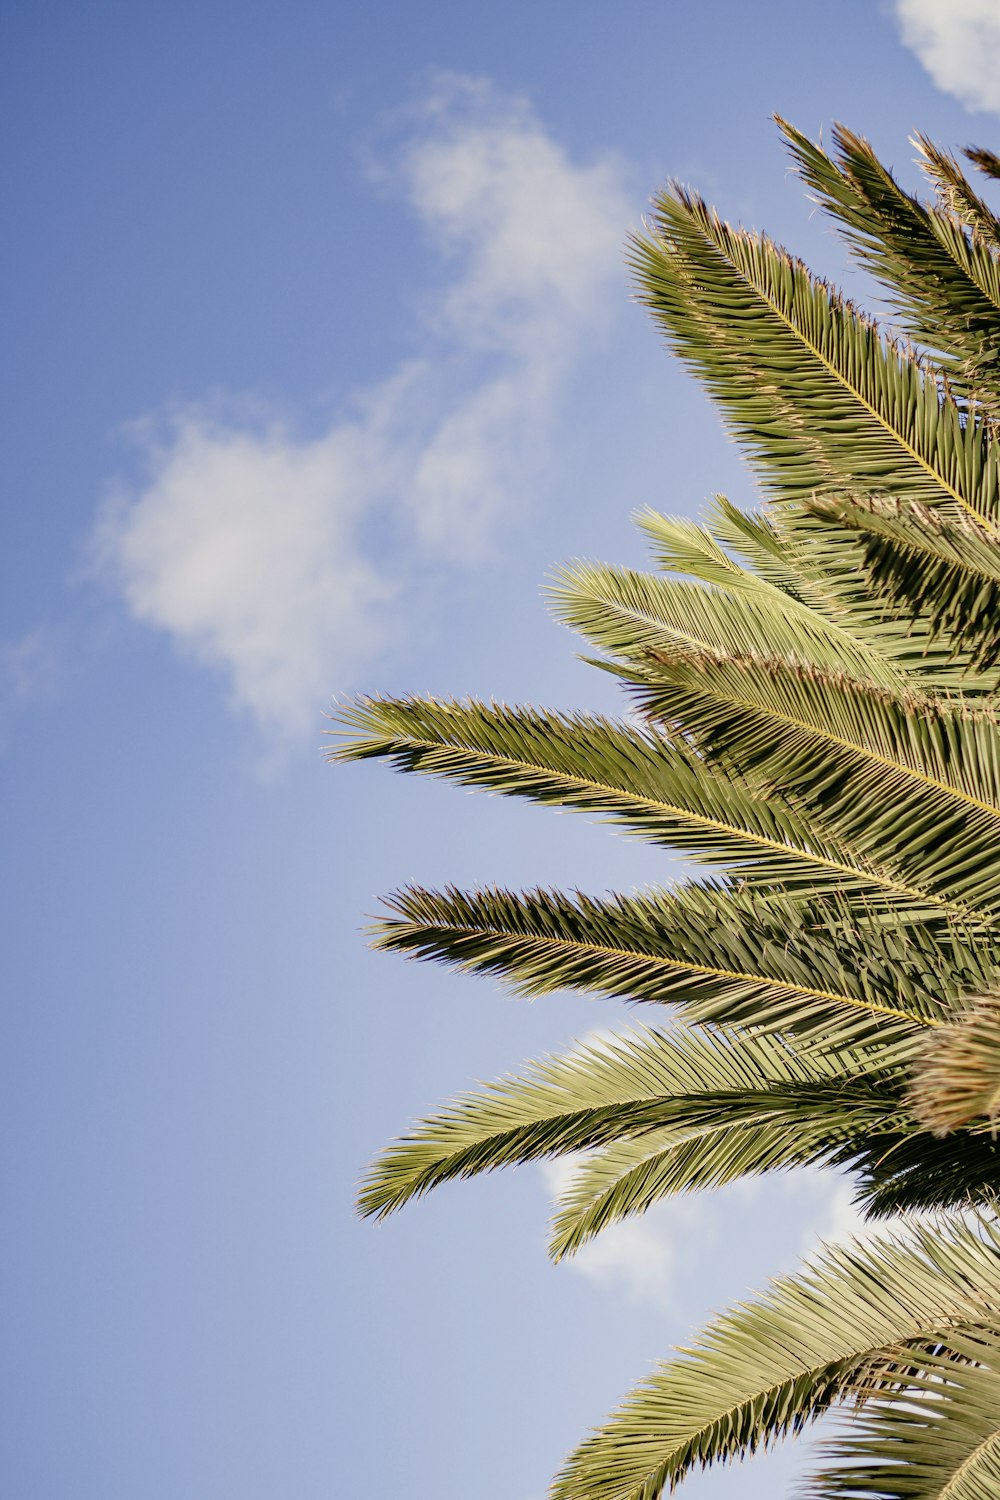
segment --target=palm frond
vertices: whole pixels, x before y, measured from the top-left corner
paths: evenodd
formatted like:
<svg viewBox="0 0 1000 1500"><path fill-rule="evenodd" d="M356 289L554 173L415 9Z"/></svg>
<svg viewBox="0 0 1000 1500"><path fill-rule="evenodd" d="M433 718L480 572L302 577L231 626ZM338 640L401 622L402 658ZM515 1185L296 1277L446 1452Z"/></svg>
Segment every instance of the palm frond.
<svg viewBox="0 0 1000 1500"><path fill-rule="evenodd" d="M737 597L748 596L760 607L792 617L804 641L818 635L826 651L837 645L862 675L897 686L911 678L909 667L901 662L899 633L890 622L874 619L870 601L863 612L851 607L852 601L831 590L828 578L820 573L803 551L800 539L785 532L779 516L742 512L723 496L716 495L707 510L707 525L681 517L668 517L648 507L635 514L636 525L649 538L657 565L667 572L685 574ZM738 559L743 557L751 566L743 566Z"/></svg>
<svg viewBox="0 0 1000 1500"><path fill-rule="evenodd" d="M954 1221L928 1229L916 1227L879 1241L827 1250L816 1266L776 1282L752 1303L739 1306L710 1324L697 1343L636 1388L609 1422L575 1451L553 1485L553 1500L655 1500L693 1469L752 1453L802 1428L840 1399L849 1399L871 1365L952 1337L993 1317L1000 1302L1000 1233L993 1225Z"/></svg>
<svg viewBox="0 0 1000 1500"><path fill-rule="evenodd" d="M995 691L995 674L984 677L960 642L940 637L930 616L922 617L907 600L901 603L883 591L873 593L868 585L863 543L846 531L838 535L842 550L836 552L813 524L814 514L825 502L819 499L797 506L788 503L770 515L741 512L722 496L716 496L708 515L717 548L729 548L752 565L739 575L807 608L812 617L812 628L822 628L853 643L852 657L859 650L895 672L897 681L931 694L961 694L970 700ZM672 522L648 512L639 514L639 524L653 539L655 552L662 565L671 567L670 548L660 540L661 526L670 527ZM838 503L831 495L824 500L830 509ZM868 665L868 675L879 677Z"/></svg>
<svg viewBox="0 0 1000 1500"><path fill-rule="evenodd" d="M713 1121L680 1137L672 1127L620 1139L581 1158L555 1202L549 1249L555 1260L574 1253L606 1227L625 1218L640 1215L662 1199L690 1191L713 1190L739 1178L807 1166L829 1166L849 1171L855 1184L855 1203L865 1216L877 1221L906 1211L933 1212L1000 1207L1000 1145L990 1137L963 1131L960 1139L941 1140L920 1127L900 1095L892 1106L887 1094L884 1113L856 1130L850 1108L838 1116L832 1097L807 1115L801 1108L775 1109L755 1117Z"/></svg>
<svg viewBox="0 0 1000 1500"><path fill-rule="evenodd" d="M831 1165L850 1168L856 1185L856 1203L868 1219L884 1219L901 1213L1000 1207L1000 1148L989 1136L964 1130L959 1140L938 1138L921 1126L910 1110L908 1125L897 1133L873 1136L831 1156Z"/></svg>
<svg viewBox="0 0 1000 1500"><path fill-rule="evenodd" d="M556 615L612 654L642 657L655 649L730 654L754 653L764 659L797 661L899 692L913 686L895 664L815 611L773 588L732 590L661 577L636 571L578 562L557 571L550 595Z"/></svg>
<svg viewBox="0 0 1000 1500"><path fill-rule="evenodd" d="M891 305L911 338L933 349L953 389L974 397L988 393L993 405L1000 399L996 365L1000 344L1000 265L979 234L971 242L952 213L932 209L902 190L865 140L840 125L832 132L838 156L837 162L785 121L779 121L801 175L824 208L843 224L849 242L861 261L889 291ZM976 198L954 162L922 142L926 162L937 174L948 173L950 203Z"/></svg>
<svg viewBox="0 0 1000 1500"><path fill-rule="evenodd" d="M872 597L884 600L898 615L907 612L925 622L930 640L944 638L953 659L959 651L980 674L995 668L1000 660L1000 535L963 520L946 520L937 512L911 502L865 496L818 499L807 507L808 513L826 523L830 530L829 538L816 537L817 553L844 555L856 540L862 548L858 562Z"/></svg>
<svg viewBox="0 0 1000 1500"><path fill-rule="evenodd" d="M649 238L632 241L632 260L641 299L723 410L737 438L748 451L770 493L783 501L848 490L895 494L976 517L997 516L1000 451L983 422L965 414L915 354L884 339L873 323L767 238L728 226L699 197L677 188L657 199Z"/></svg>
<svg viewBox="0 0 1000 1500"><path fill-rule="evenodd" d="M701 524L686 517L666 516L650 507L638 510L633 519L651 543L654 559L663 571L687 575L735 594L747 593L772 608L798 604L808 611L810 625L815 611L802 595L801 580L787 558L784 548L768 517L757 515L751 516L731 505L725 496L716 495L708 511L712 525ZM737 556L748 557L752 564L750 569L741 565ZM821 618L817 628L830 628L835 623Z"/></svg>
<svg viewBox="0 0 1000 1500"><path fill-rule="evenodd" d="M891 667L879 673L871 652L872 672L861 649L853 653L837 636L801 624L796 615L779 618L720 592L625 570L581 564L563 571L553 596L556 615L602 651L642 666L650 680L675 678L703 686L709 695L726 693L789 725L812 730L846 746L868 751L882 762L949 786L989 812L1000 809L1000 728L991 715L960 703L955 706L908 685Z"/></svg>
<svg viewBox="0 0 1000 1500"><path fill-rule="evenodd" d="M1000 222L989 206L975 190L961 169L954 155L941 149L918 131L910 139L918 150L920 163L926 175L933 185L942 207L965 226L976 243L996 251L1000 249ZM974 163L975 155L966 153Z"/></svg>
<svg viewBox="0 0 1000 1500"><path fill-rule="evenodd" d="M752 533L747 537L748 524L759 534L765 527L787 573L794 576L797 594L818 614L892 665L914 688L935 695L973 700L991 696L996 688L996 673L981 673L962 641L944 637L935 627L933 609L915 609L910 598L895 597L885 589L872 590L866 565L864 538L841 527L833 546L827 529L818 523L817 516L853 501L887 510L891 503L873 496L848 495L816 497L800 504L787 503L769 517L750 516L738 521L730 506L713 526L720 539L739 549L749 544L752 558L762 551ZM970 533L990 540L992 532L965 519ZM913 513L940 516L939 511L912 503Z"/></svg>
<svg viewBox="0 0 1000 1500"><path fill-rule="evenodd" d="M824 1468L804 1484L804 1500L993 1500L1000 1492L1000 1331L995 1326L978 1328L974 1334L949 1334L945 1351L920 1353L918 1369L886 1383L852 1420L847 1435L819 1449Z"/></svg>
<svg viewBox="0 0 1000 1500"><path fill-rule="evenodd" d="M635 898L617 894L603 899L542 890L516 894L497 888L473 892L406 889L386 902L392 914L374 927L374 947L443 962L467 971L501 976L521 994L536 996L565 988L641 1001L679 1004L688 1020L819 1036L830 1047L892 1042L914 1034L914 1028L941 1024L984 963L973 946L965 945L955 924L871 924L846 902L802 903L697 884Z"/></svg>
<svg viewBox="0 0 1000 1500"><path fill-rule="evenodd" d="M837 593L831 591L827 568L819 572L803 549L800 540L784 526L785 507L770 507L768 511L742 511L724 496L716 495L708 508L707 519L718 542L749 563L752 576L758 576L780 592L795 599L832 628L854 640L858 646L881 657L893 656L884 650L881 640L870 635L870 620L866 617L863 622L865 628L858 631L856 621Z"/></svg>
<svg viewBox="0 0 1000 1500"><path fill-rule="evenodd" d="M815 818L862 861L877 865L890 878L933 901L991 917L1000 902L1000 820L995 779L1000 768L997 727L991 718L929 699L904 700L860 686L852 680L792 664L675 652L657 654L653 665L632 671L633 697L642 712L674 733L683 733L718 770L758 780Z"/></svg>
<svg viewBox="0 0 1000 1500"><path fill-rule="evenodd" d="M906 1211L935 1212L1000 1206L1000 1145L988 1136L963 1132L960 1141L939 1139L920 1128L900 1096L892 1105L891 1063L886 1074L885 1112L855 1130L850 1108L840 1117L835 1106L805 1112L775 1109L758 1117L711 1122L680 1137L672 1127L623 1138L583 1156L555 1200L549 1247L555 1260L574 1253L603 1229L625 1218L643 1214L658 1201L687 1191L713 1190L739 1178L807 1166L828 1166L849 1170L855 1185L855 1205L870 1219L883 1219Z"/></svg>
<svg viewBox="0 0 1000 1500"><path fill-rule="evenodd" d="M669 572L684 573L728 591L731 595L751 594L757 602L797 619L803 638L819 635L827 649L838 645L860 675L893 686L952 686L951 651L933 650L933 644L910 619L896 620L860 589L852 557L830 558L828 549L818 557L811 530L788 526L789 506L767 513L741 511L721 495L716 495L706 511L707 525L662 515L650 509L640 511L635 518L640 529L649 537L658 566Z"/></svg>
<svg viewBox="0 0 1000 1500"><path fill-rule="evenodd" d="M875 899L913 904L915 897L874 870L857 864L850 853L781 803L724 776L713 774L688 748L657 733L597 717L473 702L360 698L336 715L344 733L331 759L385 758L398 770L436 775L471 787L592 814L644 840L729 869L750 885L808 894L829 889L853 889Z"/></svg>
<svg viewBox="0 0 1000 1500"><path fill-rule="evenodd" d="M887 1090L872 1090L862 1085L842 1085L821 1091L777 1092L759 1098L756 1114L746 1107L706 1112L684 1131L672 1126L618 1139L582 1158L555 1200L548 1251L556 1261L573 1254L611 1224L640 1215L664 1199L695 1191L712 1191L742 1178L800 1167L834 1164L845 1153L850 1160L859 1139L884 1139L900 1120L900 1101Z"/></svg>
<svg viewBox="0 0 1000 1500"><path fill-rule="evenodd" d="M647 1029L535 1062L526 1074L501 1079L480 1092L461 1095L440 1112L419 1122L406 1137L390 1146L373 1164L359 1199L360 1212L381 1217L441 1183L507 1165L590 1150L626 1137L671 1131L675 1140L742 1122L749 1130L756 1122L781 1121L787 1134L825 1127L836 1143L846 1134L884 1128L899 1115L899 1092L886 1085L884 1052L802 1052L783 1039L729 1032L704 1033L677 1027L667 1034ZM741 1175L734 1161L731 1175Z"/></svg>

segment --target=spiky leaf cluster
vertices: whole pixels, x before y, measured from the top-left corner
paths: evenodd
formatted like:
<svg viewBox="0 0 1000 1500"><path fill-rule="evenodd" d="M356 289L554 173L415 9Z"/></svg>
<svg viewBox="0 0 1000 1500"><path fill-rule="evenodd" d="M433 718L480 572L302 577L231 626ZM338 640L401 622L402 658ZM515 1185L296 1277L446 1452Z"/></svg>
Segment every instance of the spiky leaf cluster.
<svg viewBox="0 0 1000 1500"><path fill-rule="evenodd" d="M363 697L342 713L337 759L383 758L395 768L595 817L702 867L697 877L645 894L407 888L391 898L373 936L377 947L502 978L527 995L570 989L661 1007L656 1025L527 1066L423 1120L375 1161L362 1190L361 1211L381 1217L440 1183L510 1164L574 1154L579 1166L556 1206L551 1253L568 1256L605 1227L670 1195L820 1162L852 1170L861 1207L872 1217L931 1210L939 1220L840 1251L721 1319L641 1387L570 1459L555 1484L556 1500L655 1500L692 1469L755 1451L839 1404L855 1410L810 1495L971 1500L1000 1492L1000 1232L992 1216L1000 1175L1000 575L1000 223L949 154L918 138L934 201L907 194L861 138L839 128L831 155L782 122L799 173L884 293L894 324L888 331L764 235L733 227L685 188L664 192L630 253L639 293L670 346L702 380L759 477L764 509L749 515L717 497L703 523L642 513L657 572L573 563L554 580L553 608L625 686L634 710L630 720L475 702ZM991 175L996 158L969 153Z"/></svg>

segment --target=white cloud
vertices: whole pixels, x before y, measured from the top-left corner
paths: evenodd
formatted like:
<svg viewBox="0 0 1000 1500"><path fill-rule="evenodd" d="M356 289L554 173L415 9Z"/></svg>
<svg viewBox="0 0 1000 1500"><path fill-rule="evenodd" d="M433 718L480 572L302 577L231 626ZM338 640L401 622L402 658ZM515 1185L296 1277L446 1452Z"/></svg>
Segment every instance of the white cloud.
<svg viewBox="0 0 1000 1500"><path fill-rule="evenodd" d="M500 517L515 510L540 470L561 389L584 344L606 320L628 215L620 165L610 158L580 166L547 134L524 102L503 97L485 83L447 76L406 120L404 138L377 172L381 186L409 204L444 269L421 309L422 354L396 370L319 435L304 439L268 410L191 406L132 427L145 469L140 483L120 487L105 506L95 537L99 565L137 619L167 632L184 652L224 673L233 700L271 734L298 733L317 720L332 693L350 686L397 630L395 606L417 567L435 562L468 567L484 554Z"/></svg>
<svg viewBox="0 0 1000 1500"><path fill-rule="evenodd" d="M997 0L896 0L896 13L904 44L913 50L939 89L954 96L970 110L1000 111L1000 7Z"/></svg>
<svg viewBox="0 0 1000 1500"><path fill-rule="evenodd" d="M167 630L194 658L227 669L234 703L250 709L266 729L299 732L313 720L333 684L328 681L331 660L347 673L361 666L382 640L381 616L391 590L359 551L354 534L361 507L378 494L378 457L365 426L336 428L314 443L297 443L277 426L264 431L215 425L205 412L188 411L172 419L163 438L148 429L140 434L149 471L142 493L108 505L98 530L98 549L115 568L124 598L136 619ZM364 464L367 449L374 467Z"/></svg>
<svg viewBox="0 0 1000 1500"><path fill-rule="evenodd" d="M588 167L573 166L562 147L545 133L524 101L500 97L488 83L450 76L443 79L422 113L433 128L402 151L399 170L409 200L443 254L465 261L463 272L441 299L439 316L461 340L484 348L524 355L532 362L566 357L566 329L592 323L602 316L599 294L609 268L620 264L624 224L621 164L609 156Z"/></svg>

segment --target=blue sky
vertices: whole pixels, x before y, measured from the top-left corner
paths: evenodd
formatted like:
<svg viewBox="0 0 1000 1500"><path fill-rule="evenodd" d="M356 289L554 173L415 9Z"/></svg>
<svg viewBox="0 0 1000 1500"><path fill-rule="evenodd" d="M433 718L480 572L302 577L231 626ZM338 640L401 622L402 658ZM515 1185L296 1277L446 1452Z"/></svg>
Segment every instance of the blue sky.
<svg viewBox="0 0 1000 1500"><path fill-rule="evenodd" d="M538 1500L564 1453L668 1347L714 1309L852 1222L844 1186L812 1177L660 1209L556 1269L543 1254L550 1174L532 1169L446 1189L380 1228L351 1218L356 1174L380 1144L446 1095L621 1017L618 1009L565 998L528 1005L485 983L369 954L361 931L380 894L408 880L631 887L668 876L677 866L586 824L361 767L330 769L320 755L330 702L356 689L478 695L613 710L614 692L546 613L540 587L553 565L575 556L642 561L630 515L640 504L693 515L714 490L751 504L752 482L701 394L630 302L621 246L656 184L675 174L862 295L865 288L790 176L769 116L777 109L813 136L843 119L916 185L907 136L915 126L948 147L999 140L1000 25L995 0L798 3L409 5L105 4L8 6L2 89L8 361L2 404L6 482L0 733L7 784L8 990L3 1010L0 1489L14 1500L260 1500L404 1494L411 1500ZM691 1482L691 1496L770 1496L799 1461L794 1454Z"/></svg>

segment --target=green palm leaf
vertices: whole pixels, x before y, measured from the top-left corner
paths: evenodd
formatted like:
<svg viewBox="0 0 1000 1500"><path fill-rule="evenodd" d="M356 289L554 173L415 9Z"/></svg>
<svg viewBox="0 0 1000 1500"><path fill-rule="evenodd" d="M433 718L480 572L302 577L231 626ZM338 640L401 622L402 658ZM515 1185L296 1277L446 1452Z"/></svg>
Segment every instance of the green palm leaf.
<svg viewBox="0 0 1000 1500"><path fill-rule="evenodd" d="M911 772L921 793L930 779L995 819L1000 809L1000 731L992 716L930 696L900 680L880 682L856 657L830 640L812 639L793 614L778 626L744 599L727 599L723 593L624 570L582 565L564 571L553 599L558 616L603 651L639 666L650 682L690 683L697 695L726 698L725 716L740 705L770 718L767 735L797 730L822 737L826 745L810 743L810 756L823 756L824 749L862 750L880 764L879 775ZM684 731L698 734L693 714Z"/></svg>
<svg viewBox="0 0 1000 1500"><path fill-rule="evenodd" d="M889 289L893 309L903 318L906 334L931 348L948 375L952 389L981 394L988 389L992 403L1000 399L996 362L1000 353L1000 264L982 236L993 217L977 199L954 161L923 142L924 159L939 183L946 182L950 206L975 209L979 232L971 241L953 214L932 209L902 190L865 140L839 125L833 132L837 162L784 121L779 121L804 181L815 192L821 205L845 226L848 239L863 264Z"/></svg>
<svg viewBox="0 0 1000 1500"><path fill-rule="evenodd" d="M658 654L652 666L631 672L635 702L651 719L687 736L718 770L757 779L816 818L862 861L876 863L892 879L933 901L993 916L1000 900L1000 815L994 778L999 767L997 727L991 718L926 699L903 700L812 669L747 657L743 659L675 652Z"/></svg>
<svg viewBox="0 0 1000 1500"><path fill-rule="evenodd" d="M679 1004L690 1021L822 1035L829 1047L858 1044L869 1039L885 1044L914 1034L914 1029L941 1024L973 978L994 970L990 954L980 955L952 924L904 926L872 922L845 902L804 904L713 887L693 886L636 897L617 895L602 899L542 890L516 894L497 888L472 892L405 889L386 902L392 914L375 925L375 947L442 962L473 972L503 976L522 995L541 995L565 988L641 1001Z"/></svg>
<svg viewBox="0 0 1000 1500"><path fill-rule="evenodd" d="M899 1091L886 1086L886 1052L804 1052L777 1038L725 1032L707 1034L677 1029L667 1034L650 1030L574 1049L562 1058L545 1058L531 1065L529 1073L496 1081L483 1092L461 1095L442 1112L424 1120L373 1163L359 1201L362 1212L380 1217L443 1182L511 1164L589 1150L628 1136L660 1135L668 1129L675 1142L739 1125L748 1143L758 1122L790 1137L833 1130L835 1142L847 1133L886 1129L900 1113ZM738 1161L732 1161L726 1181L742 1173Z"/></svg>
<svg viewBox="0 0 1000 1500"><path fill-rule="evenodd" d="M727 1104L721 1110L703 1114L683 1132L671 1126L619 1139L581 1159L555 1199L548 1250L556 1261L575 1253L604 1229L627 1218L640 1215L660 1201L691 1191L711 1191L743 1178L800 1167L832 1164L840 1156L846 1139L856 1145L859 1138L884 1140L898 1118L899 1102L865 1089L842 1086L824 1094L761 1096L757 1112Z"/></svg>
<svg viewBox="0 0 1000 1500"><path fill-rule="evenodd" d="M613 654L644 657L656 649L729 654L754 653L762 659L787 660L846 675L887 690L902 691L916 688L894 663L818 613L773 587L734 591L732 568L726 589L659 577L636 571L577 563L558 571L550 596L557 616Z"/></svg>
<svg viewBox="0 0 1000 1500"><path fill-rule="evenodd" d="M605 1426L576 1450L553 1485L553 1500L655 1500L692 1469L751 1453L806 1425L840 1399L850 1398L867 1373L912 1347L916 1359L927 1342L942 1342L993 1317L1000 1304L1000 1231L988 1224L973 1228L955 1220L933 1230L916 1227L882 1241L827 1251L815 1267L775 1282L767 1293L715 1320L692 1350L685 1350L636 1389Z"/></svg>
<svg viewBox="0 0 1000 1500"><path fill-rule="evenodd" d="M783 516L744 512L733 506L725 496L716 495L708 506L706 526L682 517L668 517L646 507L634 516L638 527L649 539L657 566L668 572L685 574L737 596L750 595L756 603L792 619L806 635L818 634L826 647L835 644L859 666L860 674L897 686L909 676L895 661L895 642L886 630L872 630L871 606L857 619L832 590L827 559L821 576L798 540L781 524ZM751 563L749 568L740 564L739 557Z"/></svg>
<svg viewBox="0 0 1000 1500"><path fill-rule="evenodd" d="M709 527L686 517L667 516L647 506L634 515L635 522L651 543L654 557L659 567L668 572L684 574L735 593L747 592L754 598L775 608L801 602L794 574L788 569L777 545L761 547L762 557L754 557L754 568L743 567L719 540L719 526ZM760 518L756 518L767 542L774 541L770 526ZM713 503L721 512L730 507L724 496L716 496ZM741 512L734 512L740 523L750 519ZM766 572L768 564L772 565L773 573ZM805 619L811 624L811 610Z"/></svg>
<svg viewBox="0 0 1000 1500"><path fill-rule="evenodd" d="M868 538L841 526L834 542L816 517L829 518L841 503L876 506L879 502L856 496L853 501L829 496L798 508L789 504L771 516L741 513L720 495L710 511L710 528L644 511L638 514L638 525L650 537L659 566L724 588L732 594L753 593L787 616L802 611L804 633L822 633L829 644L839 641L856 674L897 688L902 684L931 693L959 693L970 699L994 692L997 674L985 675L976 667L976 653L947 634L942 617L943 596L924 582L924 569L904 569L914 587L892 591L882 583L875 590L867 556ZM913 506L918 514L934 515L938 533L948 529L937 511ZM752 567L741 568L729 552L748 559ZM967 522L961 534L986 535ZM940 562L938 555L930 556L931 567Z"/></svg>
<svg viewBox="0 0 1000 1500"><path fill-rule="evenodd" d="M717 401L775 498L800 500L841 490L896 494L962 514L990 518L997 516L1000 451L981 421L968 419L914 353L884 340L875 326L770 240L727 225L696 196L680 189L657 199L649 238L633 240L632 261L642 300Z"/></svg>
<svg viewBox="0 0 1000 1500"><path fill-rule="evenodd" d="M852 1421L848 1437L823 1446L824 1470L806 1483L805 1500L994 1500L1000 1492L1000 1332L995 1327L977 1329L974 1335L949 1334L946 1353L920 1355L919 1372L884 1388Z"/></svg>
<svg viewBox="0 0 1000 1500"><path fill-rule="evenodd" d="M872 597L882 600L899 615L908 610L912 619L921 618L932 640L943 636L954 658L959 653L980 673L996 667L1000 657L1000 536L968 521L943 519L939 513L907 501L859 496L849 498L817 500L808 507L809 515L827 524L828 536L815 535L816 553L842 556L860 542L859 567Z"/></svg>
<svg viewBox="0 0 1000 1500"><path fill-rule="evenodd" d="M343 736L331 759L385 758L397 769L439 776L472 787L590 813L652 843L731 869L750 885L806 893L835 889L865 892L870 899L926 905L925 899L875 869L858 863L851 852L776 799L707 769L683 743L672 743L659 734L597 717L479 703L412 699L360 699L337 713Z"/></svg>

